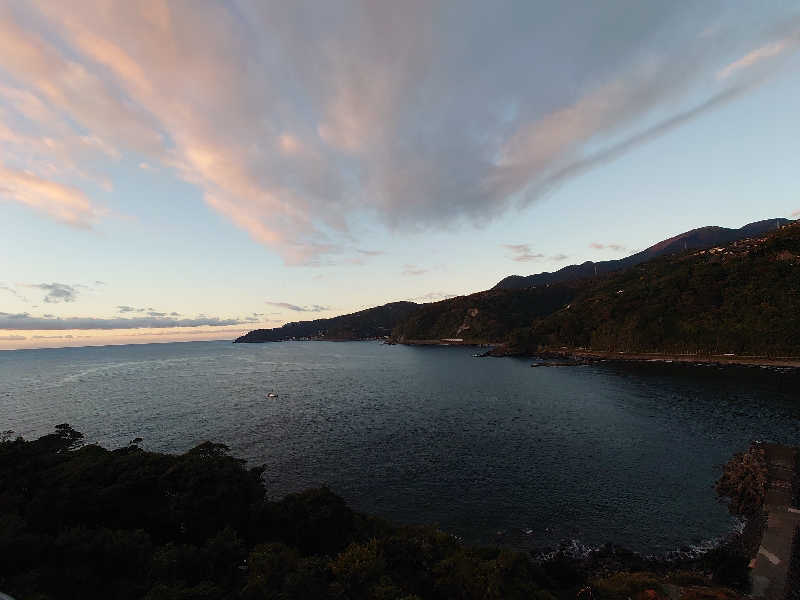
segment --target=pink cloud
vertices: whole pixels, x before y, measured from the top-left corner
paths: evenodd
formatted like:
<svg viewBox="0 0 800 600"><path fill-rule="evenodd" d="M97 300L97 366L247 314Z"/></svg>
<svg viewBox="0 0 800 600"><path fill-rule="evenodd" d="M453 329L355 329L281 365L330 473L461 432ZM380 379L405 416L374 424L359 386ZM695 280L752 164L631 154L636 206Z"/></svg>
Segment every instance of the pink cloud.
<svg viewBox="0 0 800 600"><path fill-rule="evenodd" d="M529 244L507 244L503 246L512 252L512 260L519 262L526 262L539 260L545 258L545 255L541 253L534 253Z"/></svg>
<svg viewBox="0 0 800 600"><path fill-rule="evenodd" d="M595 249L602 250L606 249L616 251L622 251L626 250L626 247L620 244L614 243L603 244L601 243L593 242L589 244L589 247Z"/></svg>
<svg viewBox="0 0 800 600"><path fill-rule="evenodd" d="M402 274L406 276L417 276L422 275L428 272L428 269L422 268L416 265L410 264L405 264L403 268Z"/></svg>
<svg viewBox="0 0 800 600"><path fill-rule="evenodd" d="M133 156L135 163L171 172L197 187L209 207L292 264L308 264L353 245L350 223L370 218L396 228L453 227L464 221L482 224L516 204L539 197L564 178L598 163L588 151L602 146L610 134L630 134L643 117L686 104L691 87L719 70L719 57L701 40L662 55L639 55L621 44L609 65L585 65L574 72L608 73L558 89L549 74L529 69L545 41L560 44L546 29L511 28L494 30L515 52L497 52L496 39L447 34L437 25L437 7L422 0L371 5L343 2L317 4L240 2L235 12L225 3L150 0L107 4L100 10L93 1L56 2L34 0L0 6L0 148L16 159L4 168L33 177L39 192L7 191L6 196L69 224L93 223L103 214L86 195L71 186L77 176L110 191L114 185L100 164ZM728 67L731 73L787 51L793 42L761 42ZM571 40L551 52L570 56ZM481 69L474 69L475 56L486 62ZM567 20L560 27L581 25ZM715 84L725 89L725 76Z"/></svg>
<svg viewBox="0 0 800 600"><path fill-rule="evenodd" d="M732 62L717 72L717 79L725 79L739 71L750 68L759 63L776 57L797 46L800 40L795 37L790 37L773 42L767 44L749 52L735 61Z"/></svg>
<svg viewBox="0 0 800 600"><path fill-rule="evenodd" d="M86 195L78 189L47 180L31 173L14 169L0 165L0 196L30 207L68 225L86 228L91 227L106 211L94 205Z"/></svg>

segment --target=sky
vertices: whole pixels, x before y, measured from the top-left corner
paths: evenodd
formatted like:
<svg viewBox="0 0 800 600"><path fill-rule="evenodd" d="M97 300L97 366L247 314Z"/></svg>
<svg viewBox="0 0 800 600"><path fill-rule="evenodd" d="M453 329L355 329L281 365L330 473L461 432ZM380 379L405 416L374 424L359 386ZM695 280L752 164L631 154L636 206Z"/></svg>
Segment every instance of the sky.
<svg viewBox="0 0 800 600"><path fill-rule="evenodd" d="M0 0L0 349L219 339L230 339L250 329L342 314L396 300L432 301L487 289L507 275L551 271L576 262L621 258L675 234L705 225L735 227L766 218L800 216L800 4L795 2L699 1L425 1L113 0Z"/></svg>

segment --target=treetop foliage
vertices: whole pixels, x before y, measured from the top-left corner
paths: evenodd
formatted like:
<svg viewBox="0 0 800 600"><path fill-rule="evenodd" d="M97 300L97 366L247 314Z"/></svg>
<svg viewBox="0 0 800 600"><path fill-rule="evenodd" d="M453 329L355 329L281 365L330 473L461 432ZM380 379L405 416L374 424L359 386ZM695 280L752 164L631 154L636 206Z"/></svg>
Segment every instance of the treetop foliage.
<svg viewBox="0 0 800 600"><path fill-rule="evenodd" d="M244 461L230 456L225 444L205 442L179 456L144 451L136 443L113 451L91 444L81 445L83 436L64 423L53 433L32 441L7 436L0 443L0 589L20 600L135 600L259 599L490 600L549 600L574 598L582 588L595 586L599 600L649 589L664 576L622 575L612 583L593 579L608 571L608 560L625 565L625 570L640 571L655 564L613 549L598 560L602 567L582 566L561 555L546 563L536 563L529 554L507 549L474 547L461 544L452 536L431 527L398 526L351 511L343 500L324 487L273 500L268 498L259 467L248 468ZM723 555L721 565L732 563Z"/></svg>

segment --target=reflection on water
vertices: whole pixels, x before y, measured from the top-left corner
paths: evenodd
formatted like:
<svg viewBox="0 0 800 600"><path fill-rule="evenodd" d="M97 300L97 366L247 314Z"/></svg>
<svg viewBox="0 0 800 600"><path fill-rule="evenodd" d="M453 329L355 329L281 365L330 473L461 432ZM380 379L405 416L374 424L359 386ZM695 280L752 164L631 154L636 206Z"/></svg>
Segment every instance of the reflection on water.
<svg viewBox="0 0 800 600"><path fill-rule="evenodd" d="M34 437L49 431L55 423L68 422L98 443L114 448L142 436L145 449L181 452L206 439L224 442L238 455L267 466L265 477L272 496L326 483L356 508L404 522L432 522L468 540L540 547L571 538L590 545L611 541L644 551L661 552L723 535L733 524L711 489L721 464L755 438L800 444L800 376L748 368L689 367L681 365L596 365L577 368L530 369L527 359L473 359L471 349L387 346L376 343L295 343L252 345L193 343L0 352L0 427ZM273 390L279 398L265 398Z"/></svg>

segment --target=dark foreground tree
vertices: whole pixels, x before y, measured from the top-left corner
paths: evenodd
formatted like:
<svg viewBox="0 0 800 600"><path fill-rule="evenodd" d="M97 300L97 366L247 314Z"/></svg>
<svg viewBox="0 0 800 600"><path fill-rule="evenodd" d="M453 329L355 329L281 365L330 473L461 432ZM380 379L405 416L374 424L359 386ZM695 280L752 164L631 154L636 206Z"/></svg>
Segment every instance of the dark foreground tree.
<svg viewBox="0 0 800 600"><path fill-rule="evenodd" d="M8 436L0 443L0 589L20 600L167 600L272 599L477 600L574 598L581 589L596 587L595 598L618 598L618 592L643 593L669 577L663 565L614 550L582 562L561 556L540 565L528 554L507 549L467 547L451 536L431 527L399 527L353 512L330 489L313 489L275 501L268 500L259 468L248 468L243 461L229 456L227 446L206 442L180 456L145 452L135 443L112 452L95 445L81 445L82 435L66 425L59 425L54 433L30 442ZM625 571L611 582L605 580L610 565ZM634 572L660 568L658 577Z"/></svg>

